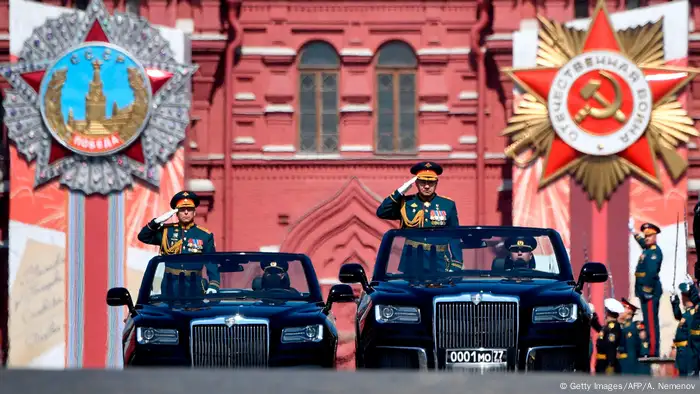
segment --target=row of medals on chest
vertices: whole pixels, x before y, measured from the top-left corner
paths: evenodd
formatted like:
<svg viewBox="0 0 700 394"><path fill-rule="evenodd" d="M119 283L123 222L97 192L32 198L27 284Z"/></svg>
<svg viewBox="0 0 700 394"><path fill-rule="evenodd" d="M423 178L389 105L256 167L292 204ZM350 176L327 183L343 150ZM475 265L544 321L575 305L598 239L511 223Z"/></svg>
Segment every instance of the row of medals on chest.
<svg viewBox="0 0 700 394"><path fill-rule="evenodd" d="M427 214L431 205L431 202L427 201L423 203L424 209L424 210ZM416 213L418 206L415 202L411 204L412 209L412 213ZM439 204L436 204L435 207L436 210L439 210ZM427 218L425 218L425 221L427 222L430 220Z"/></svg>
<svg viewBox="0 0 700 394"><path fill-rule="evenodd" d="M179 228L175 227L177 228L174 228L173 234L171 238L171 241L177 241L180 239ZM182 238L183 244L187 241L186 234L188 230L184 229L182 234ZM199 250L196 248L187 248L190 252L195 252Z"/></svg>

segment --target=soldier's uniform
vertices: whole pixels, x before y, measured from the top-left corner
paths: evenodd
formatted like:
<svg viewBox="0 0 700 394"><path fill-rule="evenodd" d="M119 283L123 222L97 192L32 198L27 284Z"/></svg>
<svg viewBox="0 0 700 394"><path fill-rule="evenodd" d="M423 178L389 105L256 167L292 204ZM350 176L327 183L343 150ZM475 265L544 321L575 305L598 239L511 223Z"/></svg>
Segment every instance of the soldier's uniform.
<svg viewBox="0 0 700 394"><path fill-rule="evenodd" d="M639 357L644 357L649 355L649 345L643 322L633 321L633 317L638 308L623 297L621 303L633 314L626 321L621 324L624 346L626 353L619 354L619 360L621 368L623 374L630 374L649 375L651 372L649 365L639 362Z"/></svg>
<svg viewBox="0 0 700 394"><path fill-rule="evenodd" d="M647 246L644 241L646 236L660 233L660 229L656 226L650 223L646 223L641 226L642 234L635 234L635 238L643 250L638 262L635 272L635 295L640 299L643 316L644 324L648 332L650 348L649 356L654 357L659 356L659 342L660 328L658 316L660 298L662 294L662 288L659 276L663 258L663 255L660 248L655 244Z"/></svg>
<svg viewBox="0 0 700 394"><path fill-rule="evenodd" d="M214 236L209 230L194 223L194 221L187 224L177 223L158 224L154 219L141 229L138 238L143 243L160 246L160 255L211 253L215 252ZM164 276L161 285L161 294L181 294L181 289L184 285L186 294L190 295L201 294L208 289L218 291L220 286L220 275L217 264L204 262L194 265L189 261L187 264L173 263L165 264ZM194 192L182 191L174 195L170 203L172 209L195 209L200 202L198 197ZM209 280L204 279L202 270L205 266Z"/></svg>
<svg viewBox="0 0 700 394"><path fill-rule="evenodd" d="M404 195L397 189L383 201L377 209L376 214L379 218L391 220L399 220L401 229L417 228L458 227L459 222L456 205L453 200L435 193L430 198L424 199L419 193ZM405 272L412 265L407 262L416 259L422 259L424 267L430 271L445 271L462 268L462 251L459 240L439 239L432 237L411 237L405 242L399 267L400 271ZM411 172L419 180L436 182L443 171L441 166L433 162L421 162L411 167ZM437 261L437 267L430 268L430 261Z"/></svg>
<svg viewBox="0 0 700 394"><path fill-rule="evenodd" d="M690 332L696 310L697 304L686 308L685 312L681 311L679 298L676 297L671 300L674 316L679 322L674 338L674 347L676 351L675 364L680 376L688 376L694 369L696 362L697 355L693 350L690 343ZM682 294L692 299L697 299L697 290L693 284L683 283L678 287Z"/></svg>
<svg viewBox="0 0 700 394"><path fill-rule="evenodd" d="M622 339L622 332L620 324L616 321L617 317L625 308L616 300L612 299L605 299L605 307L607 316L605 324L599 334L596 343L596 359L595 368L596 374L603 374L610 375L620 373L621 369L617 354L626 354L625 342Z"/></svg>

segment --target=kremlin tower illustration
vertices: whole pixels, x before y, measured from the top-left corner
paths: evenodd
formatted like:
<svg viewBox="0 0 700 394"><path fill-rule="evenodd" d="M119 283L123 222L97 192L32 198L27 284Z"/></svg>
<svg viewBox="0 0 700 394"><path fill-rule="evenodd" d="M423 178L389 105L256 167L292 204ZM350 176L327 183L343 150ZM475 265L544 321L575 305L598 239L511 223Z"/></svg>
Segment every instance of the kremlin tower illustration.
<svg viewBox="0 0 700 394"><path fill-rule="evenodd" d="M75 120L72 107L69 111L66 127L73 133L79 133L88 136L101 136L110 135L117 132L129 122L133 109L133 104L130 105L123 109L119 109L116 100L113 104L111 117L107 118L106 113L107 99L104 93L103 84L100 72L101 65L99 61L95 60L92 64L93 68L93 77L86 95L85 108L85 120Z"/></svg>

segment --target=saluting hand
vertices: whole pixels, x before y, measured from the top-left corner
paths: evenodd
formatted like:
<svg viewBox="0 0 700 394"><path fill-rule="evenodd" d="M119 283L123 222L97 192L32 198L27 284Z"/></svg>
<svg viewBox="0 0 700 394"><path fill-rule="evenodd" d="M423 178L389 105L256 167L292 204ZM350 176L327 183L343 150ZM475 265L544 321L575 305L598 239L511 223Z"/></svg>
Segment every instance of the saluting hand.
<svg viewBox="0 0 700 394"><path fill-rule="evenodd" d="M166 221L172 217L178 210L176 209L174 209L167 212L160 216L155 219L154 220L155 223L160 224Z"/></svg>
<svg viewBox="0 0 700 394"><path fill-rule="evenodd" d="M633 218L630 218L628 224L628 228L630 232L634 234L635 230L634 229L634 225L635 223Z"/></svg>
<svg viewBox="0 0 700 394"><path fill-rule="evenodd" d="M415 182L417 180L417 176L414 177L405 183L397 189L398 192L403 195Z"/></svg>

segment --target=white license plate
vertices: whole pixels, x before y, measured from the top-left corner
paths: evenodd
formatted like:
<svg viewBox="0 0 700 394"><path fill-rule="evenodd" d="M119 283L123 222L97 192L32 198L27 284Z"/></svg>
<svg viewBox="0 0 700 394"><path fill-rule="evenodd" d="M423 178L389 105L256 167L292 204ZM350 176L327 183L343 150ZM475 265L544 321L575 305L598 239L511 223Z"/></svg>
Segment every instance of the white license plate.
<svg viewBox="0 0 700 394"><path fill-rule="evenodd" d="M506 355L507 353L505 349L455 349L455 350L446 350L446 362L449 364L470 364L493 363L505 363L507 360Z"/></svg>

